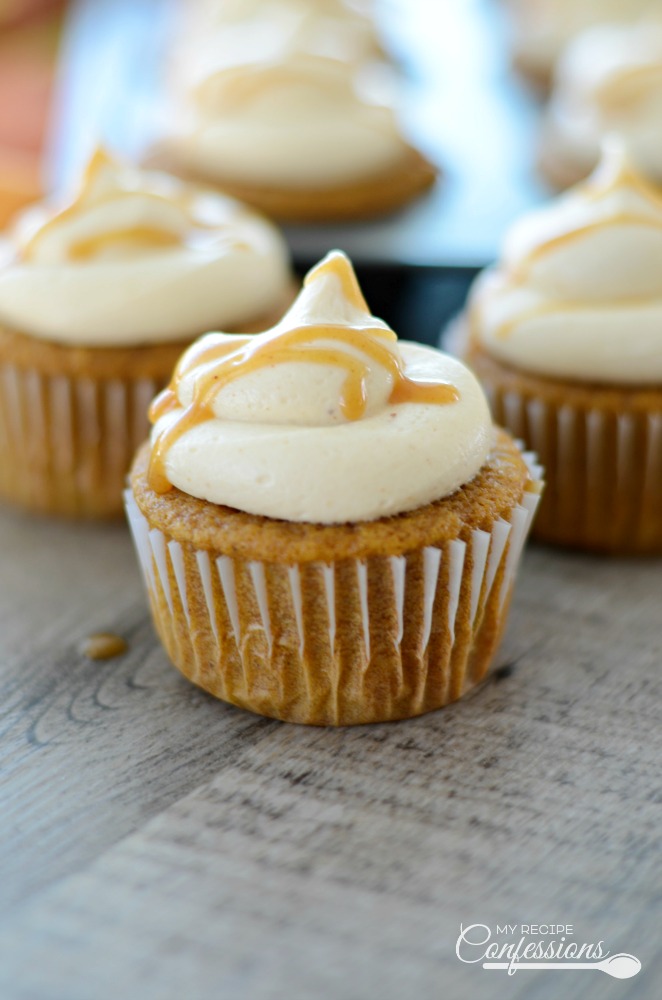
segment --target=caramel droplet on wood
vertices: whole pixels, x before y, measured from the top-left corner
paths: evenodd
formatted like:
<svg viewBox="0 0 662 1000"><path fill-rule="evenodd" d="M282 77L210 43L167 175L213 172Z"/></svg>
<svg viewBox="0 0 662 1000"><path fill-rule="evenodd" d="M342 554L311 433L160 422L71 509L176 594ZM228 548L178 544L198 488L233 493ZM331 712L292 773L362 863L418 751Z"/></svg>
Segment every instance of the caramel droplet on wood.
<svg viewBox="0 0 662 1000"><path fill-rule="evenodd" d="M88 658L94 660L105 660L120 656L127 652L128 648L128 644L122 637L112 633L95 633L82 641L79 648L81 653Z"/></svg>

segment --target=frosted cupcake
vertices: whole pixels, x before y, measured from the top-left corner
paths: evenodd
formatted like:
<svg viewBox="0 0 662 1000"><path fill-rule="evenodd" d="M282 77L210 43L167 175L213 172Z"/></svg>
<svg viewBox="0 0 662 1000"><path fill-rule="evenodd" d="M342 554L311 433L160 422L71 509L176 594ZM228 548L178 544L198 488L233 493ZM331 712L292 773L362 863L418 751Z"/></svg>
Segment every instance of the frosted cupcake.
<svg viewBox="0 0 662 1000"><path fill-rule="evenodd" d="M578 36L569 46L559 64L552 97L546 114L541 144L540 165L545 177L556 186L564 188L581 181L597 166L603 140L612 132L622 136L640 167L650 179L662 185L662 148L660 141L662 126L662 20L647 20L630 25L606 24L595 27Z"/></svg>
<svg viewBox="0 0 662 1000"><path fill-rule="evenodd" d="M507 236L499 264L479 278L471 294L464 354L482 381L492 405L494 417L537 452L546 469L548 485L536 525L536 536L550 542L614 553L662 553L662 199L659 192L634 168L619 145L611 144L600 167L590 181L516 224Z"/></svg>
<svg viewBox="0 0 662 1000"><path fill-rule="evenodd" d="M193 63L194 70L170 116L176 124L149 158L185 176L210 182L276 218L289 221L319 221L363 218L389 212L412 200L433 184L437 171L401 134L393 104L394 85L385 67L357 60L353 50L342 34L332 36L304 21L295 32L273 18L230 28L221 47L199 47Z"/></svg>
<svg viewBox="0 0 662 1000"><path fill-rule="evenodd" d="M158 633L173 663L192 681L224 700L271 717L312 724L351 724L405 718L436 709L459 697L485 677L503 631L517 564L540 491L539 469L504 432L493 428L486 401L476 380L461 363L431 348L402 341L367 309L348 259L336 251L311 271L294 306L275 328L251 340L221 333L204 336L183 355L168 389L152 405L153 434L134 461L127 507Z"/></svg>
<svg viewBox="0 0 662 1000"><path fill-rule="evenodd" d="M598 24L611 21L626 24L631 23L644 14L654 11L662 12L662 3L658 0L507 0L512 15L514 60L516 67L535 84L544 88L549 86L558 61L566 45L581 32Z"/></svg>
<svg viewBox="0 0 662 1000"><path fill-rule="evenodd" d="M146 409L155 392L166 383L180 351L200 333L223 322L229 329L250 330L277 320L291 301L293 293L286 249L281 237L270 224L228 198L158 173L143 172L116 164L101 152L93 157L78 193L65 207L38 206L26 212L0 245L0 496L30 509L84 516L120 514L124 478L133 452L148 431Z"/></svg>

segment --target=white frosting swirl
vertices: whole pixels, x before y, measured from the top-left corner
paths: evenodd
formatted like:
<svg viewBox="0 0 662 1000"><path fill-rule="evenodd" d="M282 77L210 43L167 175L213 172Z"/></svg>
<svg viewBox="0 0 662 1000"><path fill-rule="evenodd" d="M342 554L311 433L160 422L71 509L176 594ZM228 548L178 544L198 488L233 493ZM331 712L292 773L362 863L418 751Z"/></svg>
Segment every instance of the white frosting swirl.
<svg viewBox="0 0 662 1000"><path fill-rule="evenodd" d="M408 148L399 131L393 106L394 80L386 67L377 63L357 62L354 50L342 33L323 31L309 12L305 20L291 24L273 17L229 28L222 46L197 51L194 74L185 86L178 110L173 113L178 124L166 144L171 154L183 169L222 181L284 189L314 189L339 186L388 172L406 156Z"/></svg>
<svg viewBox="0 0 662 1000"><path fill-rule="evenodd" d="M660 122L662 118L662 21L655 19L631 24L601 24L577 36L568 47L558 65L554 90L547 114L547 141L556 158L574 166L578 173L589 173L598 162L603 139L613 131L622 136L640 168L658 182L662 179L662 146L660 142Z"/></svg>
<svg viewBox="0 0 662 1000"><path fill-rule="evenodd" d="M320 18L331 18L341 20L365 29L372 24L372 16L373 0L196 0L185 13L193 27L199 26L200 30L207 28L224 28L242 22L290 16L311 15Z"/></svg>
<svg viewBox="0 0 662 1000"><path fill-rule="evenodd" d="M475 378L460 362L434 349L398 340L383 322L371 316L360 295L348 260L336 251L309 274L300 297L277 328L252 339L248 359L261 350L272 351L267 364L251 368L212 393L208 418L186 425L186 411L206 377L213 387L215 375L205 362L218 348L231 352L242 340L212 333L201 339L183 356L164 412L156 401L153 454L160 454L168 482L193 496L260 515L292 521L327 523L369 520L406 511L452 493L475 476L484 463L492 442L492 427L486 400ZM355 358L364 369L364 413L349 415L343 405L343 383ZM398 369L420 389L453 394L444 401L393 401ZM182 420L181 428L161 454L158 447ZM295 335L297 356L276 358L277 352L290 349Z"/></svg>
<svg viewBox="0 0 662 1000"><path fill-rule="evenodd" d="M283 239L271 224L238 203L219 194L185 184L167 175L120 166L98 151L90 163L80 192L69 206L59 211L40 205L21 215L0 267L0 322L36 336L70 345L113 346L184 340L216 325L239 326L278 306L290 282L287 252Z"/></svg>
<svg viewBox="0 0 662 1000"><path fill-rule="evenodd" d="M182 31L175 50L176 84L186 88L195 87L216 70L224 65L260 61L279 60L283 53L306 52L316 55L352 62L374 57L380 50L374 20L368 15L367 4L348 3L344 0L222 0L209 3L199 3L182 11Z"/></svg>
<svg viewBox="0 0 662 1000"><path fill-rule="evenodd" d="M471 332L496 358L537 374L608 383L659 384L662 380L662 195L638 175L618 143L609 145L602 165L590 181L516 223L506 238L500 265L479 278L470 300Z"/></svg>
<svg viewBox="0 0 662 1000"><path fill-rule="evenodd" d="M517 56L523 65L544 74L551 72L565 46L579 33L597 24L610 21L630 23L649 11L662 8L661 0L507 0L513 12L514 43Z"/></svg>

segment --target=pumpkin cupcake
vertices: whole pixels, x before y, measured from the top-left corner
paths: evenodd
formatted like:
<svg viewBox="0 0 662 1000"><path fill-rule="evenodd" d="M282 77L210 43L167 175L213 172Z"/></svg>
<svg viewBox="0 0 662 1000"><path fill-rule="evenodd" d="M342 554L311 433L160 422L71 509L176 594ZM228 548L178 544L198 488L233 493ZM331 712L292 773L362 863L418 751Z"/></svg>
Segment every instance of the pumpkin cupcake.
<svg viewBox="0 0 662 1000"><path fill-rule="evenodd" d="M662 11L660 0L507 0L507 5L510 10L513 33L513 61L517 69L538 88L547 89L551 84L555 70L565 48L578 34L598 24L606 22L617 22L626 25L656 8Z"/></svg>
<svg viewBox="0 0 662 1000"><path fill-rule="evenodd" d="M599 169L588 182L517 223L506 238L500 263L479 278L470 296L462 354L480 378L492 405L494 417L537 452L546 469L548 484L535 529L536 537L549 542L610 553L662 553L662 200L659 190L640 175L618 143L609 144Z"/></svg>
<svg viewBox="0 0 662 1000"><path fill-rule="evenodd" d="M340 31L344 20L336 15L334 31L316 8L292 4L270 5L251 20L226 27L219 45L200 42L192 57L184 55L177 72L179 84L168 119L176 124L150 154L148 162L161 164L181 175L213 184L283 222L316 222L360 219L387 213L411 201L434 183L437 171L400 133L393 105L394 78L388 65L360 57L352 30Z"/></svg>
<svg viewBox="0 0 662 1000"><path fill-rule="evenodd" d="M22 215L0 249L0 496L28 509L86 517L121 514L124 479L133 453L148 431L146 412L151 397L167 382L177 357L196 336L220 323L231 329L246 331L277 321L294 297L285 244L275 228L233 200L165 175L121 166L100 151L92 158L77 196L64 207L38 206Z"/></svg>
<svg viewBox="0 0 662 1000"><path fill-rule="evenodd" d="M400 719L430 711L455 700L485 677L503 631L518 560L538 498L541 471L507 434L493 427L485 398L476 380L461 363L432 348L402 341L367 309L348 259L335 251L309 273L299 298L278 326L252 339L220 333L204 336L182 356L170 385L152 406L153 434L135 458L126 507L146 581L155 627L173 663L191 680L219 698L261 714L293 722L340 725Z"/></svg>
<svg viewBox="0 0 662 1000"><path fill-rule="evenodd" d="M583 32L572 41L558 64L553 91L544 119L539 158L541 172L554 187L566 188L586 178L595 168L600 160L602 143L609 134L616 133L623 138L637 163L650 179L662 185L662 147L660 143L662 124L662 19L646 19L630 24L601 24ZM662 2L659 11L662 16Z"/></svg>

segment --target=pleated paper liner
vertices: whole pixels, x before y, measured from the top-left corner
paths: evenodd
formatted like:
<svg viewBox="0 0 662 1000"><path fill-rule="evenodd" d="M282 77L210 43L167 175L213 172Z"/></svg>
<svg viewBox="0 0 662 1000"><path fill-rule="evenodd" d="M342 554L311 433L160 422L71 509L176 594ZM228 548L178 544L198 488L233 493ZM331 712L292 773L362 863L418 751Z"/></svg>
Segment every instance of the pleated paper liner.
<svg viewBox="0 0 662 1000"><path fill-rule="evenodd" d="M614 409L609 392L590 395L575 392L572 387L559 399L542 397L517 386L510 380L502 385L479 365L476 369L490 402L495 421L507 428L537 453L546 471L546 490L534 528L534 537L545 542L614 554L662 554L662 392L632 395L632 399L657 396L657 409L627 403L627 394L621 393L621 411Z"/></svg>
<svg viewBox="0 0 662 1000"><path fill-rule="evenodd" d="M191 680L221 699L268 716L299 723L343 725L392 720L423 714L455 700L485 677L502 634L520 555L539 500L542 473L534 455L525 454L531 480L507 515L495 519L490 531L475 529L438 547L430 546L394 556L287 565L242 559L180 543L149 524L129 490L126 494L126 509L147 588L155 627L172 661Z"/></svg>
<svg viewBox="0 0 662 1000"><path fill-rule="evenodd" d="M26 369L10 364L0 364L0 497L29 510L85 517L119 516L122 509L122 494L126 475L133 454L148 432L147 410L151 400L167 379L167 372L160 381L148 378L98 380L91 378L44 374L35 368Z"/></svg>
<svg viewBox="0 0 662 1000"><path fill-rule="evenodd" d="M61 345L0 327L0 497L31 511L85 518L121 517L125 479L135 452L149 434L148 407L154 397L168 382L178 359L192 340L148 345L91 348ZM267 312L241 327L241 333L267 329L279 320L297 293L294 283L285 288L282 299Z"/></svg>

